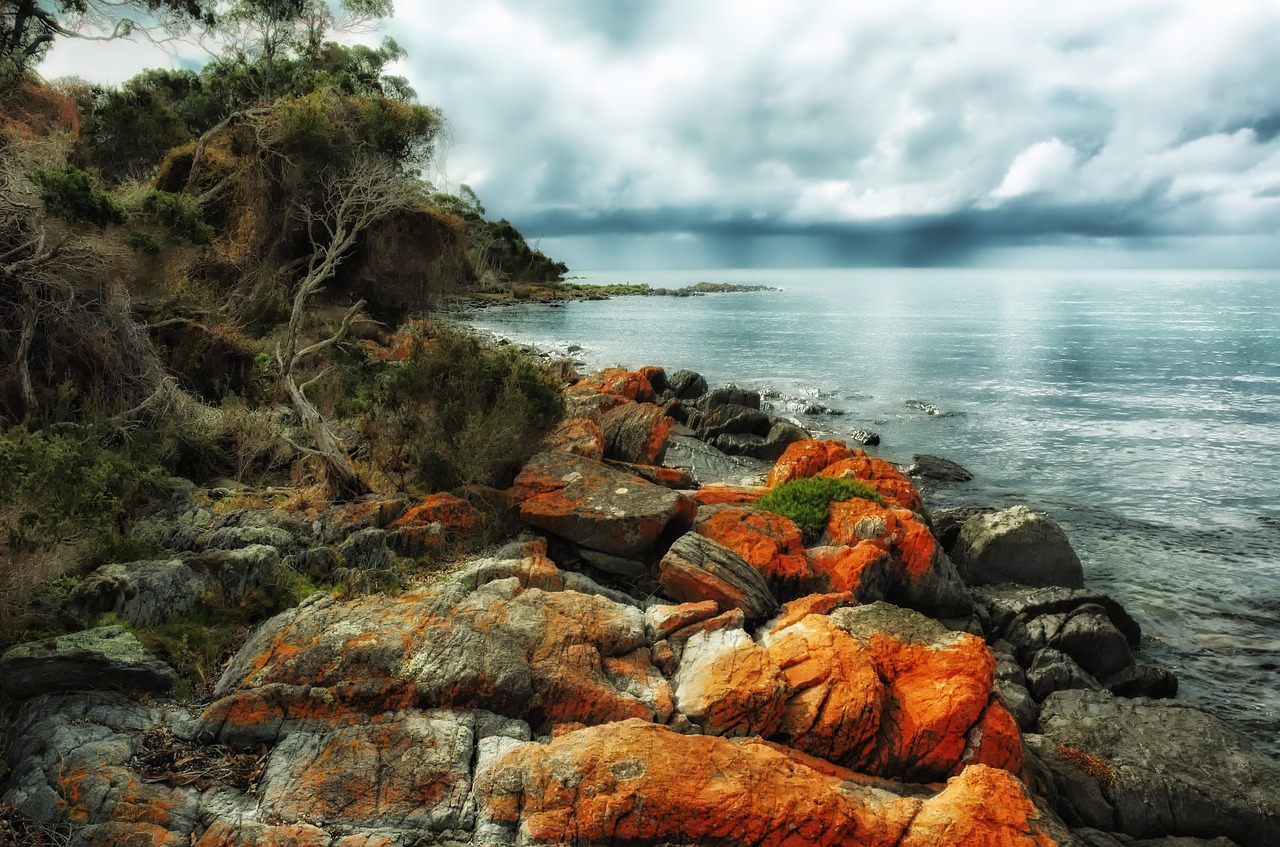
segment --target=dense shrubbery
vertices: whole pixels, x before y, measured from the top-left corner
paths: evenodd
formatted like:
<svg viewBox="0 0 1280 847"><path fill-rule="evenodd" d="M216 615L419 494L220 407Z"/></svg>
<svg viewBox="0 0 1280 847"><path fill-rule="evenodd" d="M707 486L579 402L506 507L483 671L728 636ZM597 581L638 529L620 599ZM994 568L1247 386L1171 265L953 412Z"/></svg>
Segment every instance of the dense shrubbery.
<svg viewBox="0 0 1280 847"><path fill-rule="evenodd" d="M91 174L79 168L69 166L32 171L29 178L39 186L41 200L49 213L73 221L82 221L103 228L110 224L122 224L128 220L128 214L122 205L108 192L100 189L95 185Z"/></svg>
<svg viewBox="0 0 1280 847"><path fill-rule="evenodd" d="M407 359L388 365L358 397L362 436L373 467L397 489L445 490L467 484L503 485L533 450L536 443L563 413L563 399L554 377L539 361L510 347L489 346L465 331L436 325L428 336L411 336Z"/></svg>
<svg viewBox="0 0 1280 847"><path fill-rule="evenodd" d="M0 432L0 566L0 646L12 640L16 633L36 628L37 632L60 627L60 598L73 583L79 566L120 558L126 560L149 554L146 540L132 536L129 525L136 510L163 490L165 475L158 468L117 448L105 446L100 433L86 427L58 434L31 432L18 428ZM57 582L70 574L72 582Z"/></svg>
<svg viewBox="0 0 1280 847"><path fill-rule="evenodd" d="M144 210L160 225L167 230L170 236L176 242L186 241L194 244L206 244L212 239L214 232L212 227L204 222L199 204L191 195L178 194L157 190L151 192L144 202Z"/></svg>
<svg viewBox="0 0 1280 847"><path fill-rule="evenodd" d="M758 508L789 518L797 524L808 539L818 538L824 530L828 519L830 503L856 498L867 499L882 505L884 501L875 488L861 481L819 476L790 481L778 486L764 495L757 503Z"/></svg>
<svg viewBox="0 0 1280 847"><path fill-rule="evenodd" d="M202 483L226 475L248 485L285 486L314 500L369 491L434 491L473 486L465 495L487 503L485 485L503 486L564 409L557 381L538 360L445 326L416 333L384 360L368 360L349 342L355 324L382 341L389 327L477 280L477 264L504 279L558 279L565 269L529 247L510 223L489 221L473 192L454 204L421 179L445 126L437 109L416 103L405 81L386 72L404 53L389 39L377 48L325 42L335 9L311 0L281 5L241 0L227 22L242 29L240 46L196 71L148 70L118 88L67 79L54 89L24 76L0 112L0 644L79 626L65 611L65 596L88 567L110 560L133 561L160 553L130 531L139 509L168 486L170 472ZM207 677L238 632L311 590L305 578L283 571L281 580L228 609L211 597L199 616L139 634L197 680ZM390 13L385 0L354 0L341 8L377 18ZM353 470L344 487L332 484L335 457ZM147 8L178 11L188 0L157 0Z"/></svg>

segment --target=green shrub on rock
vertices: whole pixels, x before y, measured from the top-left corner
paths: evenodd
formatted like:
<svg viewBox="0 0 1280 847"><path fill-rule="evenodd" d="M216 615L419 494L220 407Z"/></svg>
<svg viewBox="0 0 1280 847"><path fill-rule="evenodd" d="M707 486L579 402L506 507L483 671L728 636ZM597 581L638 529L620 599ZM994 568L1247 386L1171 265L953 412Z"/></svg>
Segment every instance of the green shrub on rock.
<svg viewBox="0 0 1280 847"><path fill-rule="evenodd" d="M776 487L763 496L757 503L758 508L789 518L797 524L808 539L816 538L822 533L827 523L830 503L857 498L867 499L883 506L884 502L876 489L868 484L857 480L816 476L790 481Z"/></svg>

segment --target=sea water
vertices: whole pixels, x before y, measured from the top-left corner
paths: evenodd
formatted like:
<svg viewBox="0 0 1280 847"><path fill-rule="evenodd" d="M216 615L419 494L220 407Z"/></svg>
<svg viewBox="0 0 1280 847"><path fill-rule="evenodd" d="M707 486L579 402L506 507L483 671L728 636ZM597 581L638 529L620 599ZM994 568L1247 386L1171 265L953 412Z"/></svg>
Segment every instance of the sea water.
<svg viewBox="0 0 1280 847"><path fill-rule="evenodd" d="M1087 584L1117 598L1144 627L1142 658L1177 672L1182 696L1220 715L1273 754L1280 754L1280 294L1280 271L856 270L613 271L584 274L583 282L679 287L702 281L768 285L780 290L690 297L624 297L552 307L530 304L482 310L470 322L501 336L576 357L587 367L656 365L697 370L713 385L728 383L774 391L786 398L810 399L844 414L792 417L815 432L836 438L855 429L872 429L884 439L872 452L905 464L917 452L958 460L976 475L973 482L930 490L931 506L1026 504L1062 524L1084 564Z"/></svg>

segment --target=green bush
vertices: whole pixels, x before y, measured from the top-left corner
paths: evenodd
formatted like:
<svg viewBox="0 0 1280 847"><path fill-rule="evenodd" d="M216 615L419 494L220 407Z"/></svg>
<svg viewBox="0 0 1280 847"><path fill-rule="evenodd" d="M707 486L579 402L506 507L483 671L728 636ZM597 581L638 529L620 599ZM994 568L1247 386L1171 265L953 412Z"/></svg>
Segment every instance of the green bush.
<svg viewBox="0 0 1280 847"><path fill-rule="evenodd" d="M142 253L148 255L157 255L160 250L160 246L151 233L141 230L135 230L130 232L125 241L134 252Z"/></svg>
<svg viewBox="0 0 1280 847"><path fill-rule="evenodd" d="M883 506L884 502L875 488L862 481L819 476L785 482L765 494L757 503L758 508L789 518L801 528L807 539L814 539L821 535L827 523L830 503L857 498L867 499Z"/></svg>
<svg viewBox="0 0 1280 847"><path fill-rule="evenodd" d="M126 516L160 491L164 476L159 469L139 462L118 450L108 448L91 432L53 434L15 429L0 433L0 466L6 470L0 476L0 504L17 513L0 544L29 550L59 541L66 536L100 535L102 543L122 539Z"/></svg>
<svg viewBox="0 0 1280 847"><path fill-rule="evenodd" d="M103 229L110 224L121 224L128 220L127 210L108 192L97 188L90 173L79 168L69 167L44 169L31 172L28 177L40 188L40 196L50 214L71 220L89 222Z"/></svg>
<svg viewBox="0 0 1280 847"><path fill-rule="evenodd" d="M210 242L214 234L213 228L202 220L200 207L196 199L188 195L156 190L147 195L143 208L154 220L168 231L171 239L177 243L185 241L195 244L206 244Z"/></svg>
<svg viewBox="0 0 1280 847"><path fill-rule="evenodd" d="M505 486L517 467L531 455L536 444L563 413L563 400L556 380L542 362L514 348L491 345L460 329L437 326L428 337L410 336L407 359L386 365L359 396L361 431L371 464L401 491L414 487L436 492L470 484Z"/></svg>

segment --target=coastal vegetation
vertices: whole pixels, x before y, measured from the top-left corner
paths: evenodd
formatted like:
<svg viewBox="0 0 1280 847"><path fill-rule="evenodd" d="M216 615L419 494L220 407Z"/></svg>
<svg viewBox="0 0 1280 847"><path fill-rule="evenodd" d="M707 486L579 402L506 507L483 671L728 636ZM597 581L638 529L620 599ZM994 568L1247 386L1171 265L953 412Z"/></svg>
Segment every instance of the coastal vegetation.
<svg viewBox="0 0 1280 847"><path fill-rule="evenodd" d="M392 10L381 0L294 4L165 2L37 4L23 0L0 13L0 464L0 646L97 623L67 614L64 603L83 575L102 563L157 555L163 545L133 528L138 514L171 498L179 479L241 491L230 501L283 503L298 511L361 495L423 495L506 483L563 409L558 383L540 360L422 317L450 295L530 283L553 284L568 270L529 245L507 220L490 220L474 190L446 193L423 178L447 134L446 118L390 70L406 53L390 38L375 46L337 42L339 32L366 31ZM303 597L318 585L299 570L282 566L271 580L233 603L210 596L196 617L159 628L135 627L142 638L199 684L244 629ZM76 78L43 80L36 68L55 39L131 36L199 39L215 56L201 70L149 69L116 87ZM319 583L341 591L341 580L326 574Z"/></svg>

